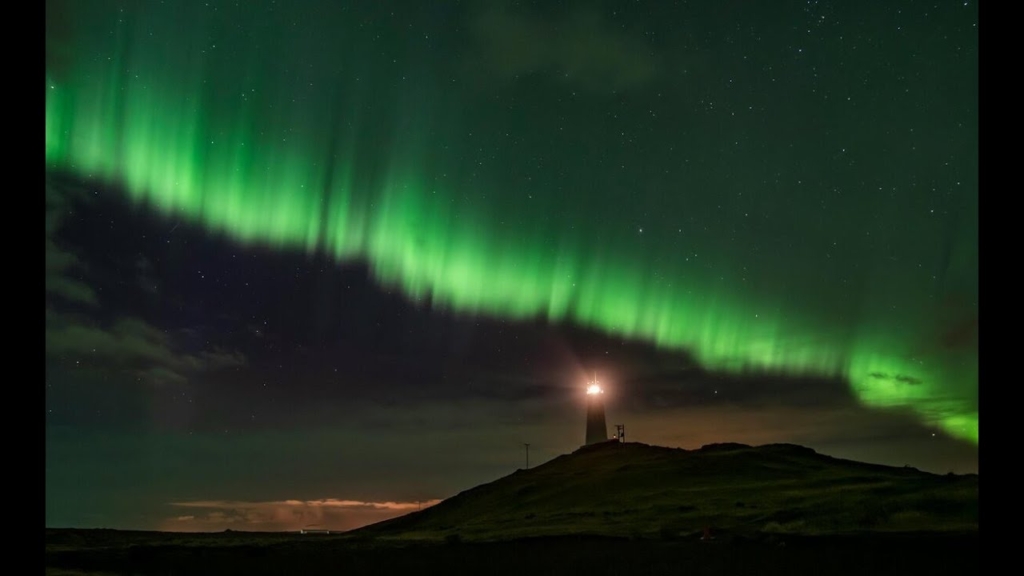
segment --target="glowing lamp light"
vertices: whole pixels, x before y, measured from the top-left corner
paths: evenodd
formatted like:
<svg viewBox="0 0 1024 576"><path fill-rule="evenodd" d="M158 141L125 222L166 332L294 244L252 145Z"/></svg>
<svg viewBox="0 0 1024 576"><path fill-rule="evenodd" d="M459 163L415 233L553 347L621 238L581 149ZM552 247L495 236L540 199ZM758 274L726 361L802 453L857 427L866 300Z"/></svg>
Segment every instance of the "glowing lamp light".
<svg viewBox="0 0 1024 576"><path fill-rule="evenodd" d="M589 395L602 394L603 392L599 385L595 384L591 384L587 389L587 394Z"/></svg>

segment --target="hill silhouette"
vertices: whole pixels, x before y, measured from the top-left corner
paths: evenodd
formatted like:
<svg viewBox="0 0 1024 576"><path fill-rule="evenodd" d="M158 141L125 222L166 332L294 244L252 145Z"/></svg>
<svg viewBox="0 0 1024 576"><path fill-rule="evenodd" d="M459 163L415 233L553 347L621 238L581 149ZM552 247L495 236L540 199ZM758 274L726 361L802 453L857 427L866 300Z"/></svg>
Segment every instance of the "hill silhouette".
<svg viewBox="0 0 1024 576"><path fill-rule="evenodd" d="M793 444L773 444L756 447L740 444L712 444L693 451L640 444L611 442L584 447L543 464L467 490L432 507L348 533L352 536L378 539L480 541L563 536L617 537L674 539L702 536L707 526L718 539L771 534L828 535L887 532L975 532L978 527L978 475L936 475L908 467L892 467L835 458Z"/></svg>
<svg viewBox="0 0 1024 576"><path fill-rule="evenodd" d="M781 444L753 447L737 444L715 444L694 451L615 442L591 446L461 493L430 508L341 535L233 532L191 534L105 530L47 529L46 534L47 574L332 574L593 574L833 574L960 574L976 570L979 559L977 475L936 475L909 468L889 467L833 458L800 446ZM714 528L712 545L699 541L707 525Z"/></svg>

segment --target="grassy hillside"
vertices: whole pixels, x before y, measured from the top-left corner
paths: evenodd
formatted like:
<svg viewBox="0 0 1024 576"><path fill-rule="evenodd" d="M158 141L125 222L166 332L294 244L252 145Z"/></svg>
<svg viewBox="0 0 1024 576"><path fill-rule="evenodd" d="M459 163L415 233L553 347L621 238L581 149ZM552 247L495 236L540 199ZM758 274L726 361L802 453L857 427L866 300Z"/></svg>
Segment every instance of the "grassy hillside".
<svg viewBox="0 0 1024 576"><path fill-rule="evenodd" d="M349 533L354 537L412 540L495 540L563 535L675 538L699 535L709 525L720 538L771 533L817 535L874 532L942 532L977 531L978 523L978 476L935 475L910 468L896 468L833 458L800 446L780 444L755 447L736 444L717 444L690 451L638 444L613 442L579 449L530 470L520 470L497 481L468 490L433 507Z"/></svg>

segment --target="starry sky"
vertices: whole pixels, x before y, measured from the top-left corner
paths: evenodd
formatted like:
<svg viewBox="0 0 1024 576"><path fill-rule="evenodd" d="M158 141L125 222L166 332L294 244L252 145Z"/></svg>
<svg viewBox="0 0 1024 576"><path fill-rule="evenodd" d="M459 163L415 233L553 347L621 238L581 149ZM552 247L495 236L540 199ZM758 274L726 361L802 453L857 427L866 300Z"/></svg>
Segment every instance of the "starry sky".
<svg viewBox="0 0 1024 576"><path fill-rule="evenodd" d="M177 530L351 528L425 506L524 466L527 441L532 465L573 450L584 440L584 387L595 371L605 387L609 425L625 423L628 440L691 448L714 442L795 442L832 455L942 472L976 472L978 455L978 13L975 1L799 2L556 2L96 1L48 0L46 16L46 525Z"/></svg>

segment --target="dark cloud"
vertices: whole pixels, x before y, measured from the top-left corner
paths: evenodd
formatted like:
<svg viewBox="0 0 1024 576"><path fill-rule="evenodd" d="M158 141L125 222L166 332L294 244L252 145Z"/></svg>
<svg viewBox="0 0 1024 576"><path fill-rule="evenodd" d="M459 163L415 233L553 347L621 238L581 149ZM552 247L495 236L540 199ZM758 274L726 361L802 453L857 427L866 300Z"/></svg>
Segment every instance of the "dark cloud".
<svg viewBox="0 0 1024 576"><path fill-rule="evenodd" d="M202 346L187 346L185 330L175 332L157 328L142 318L122 311L112 315L101 309L101 303L90 279L97 275L91 264L71 249L64 247L60 233L66 224L78 211L86 208L82 201L89 196L65 181L58 183L48 180L46 184L46 292L47 296L45 328L46 353L48 361L95 367L113 374L131 373L137 380L157 385L183 384L194 375L215 370L244 366L247 358L238 351L222 349L204 342ZM138 273L137 292L156 290L152 264L141 254L134 263Z"/></svg>
<svg viewBox="0 0 1024 576"><path fill-rule="evenodd" d="M901 374L896 374L892 375L885 373L877 372L873 372L868 375L872 378L879 380L893 380L896 382L904 384L917 385L922 383L921 379L912 376Z"/></svg>
<svg viewBox="0 0 1024 576"><path fill-rule="evenodd" d="M471 28L478 49L472 56L489 73L504 82L531 74L542 74L565 83L585 88L607 90L623 90L640 86L652 80L658 74L660 63L641 35L625 31L594 8L587 6L575 7L566 14L552 18L512 7L503 2L487 2L472 15Z"/></svg>
<svg viewBox="0 0 1024 576"><path fill-rule="evenodd" d="M207 371L244 366L247 360L241 353L214 348L193 354L182 351L171 334L134 317L119 317L108 326L99 325L81 316L65 315L50 311L47 315L46 332L46 349L48 358L104 366L110 369L129 369L148 381L164 384L186 381L189 375Z"/></svg>
<svg viewBox="0 0 1024 576"><path fill-rule="evenodd" d="M139 372L139 377L155 386L181 386L188 383L188 378L168 368L161 366L155 366L143 370Z"/></svg>
<svg viewBox="0 0 1024 576"><path fill-rule="evenodd" d="M56 297L71 302L95 306L98 302L96 294L90 286L73 274L85 272L85 267L79 259L72 253L60 248L48 238L46 242L45 260L46 264L45 288L47 295Z"/></svg>
<svg viewBox="0 0 1024 576"><path fill-rule="evenodd" d="M88 272L86 265L75 253L58 245L54 238L68 209L64 196L47 181L46 190L45 288L47 296L53 296L68 302L96 306L98 302L96 293L83 279Z"/></svg>

